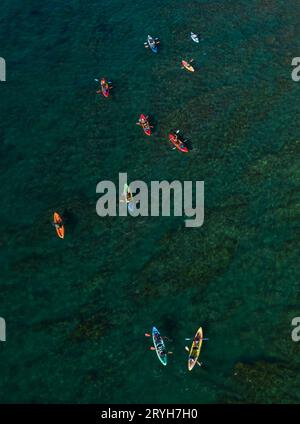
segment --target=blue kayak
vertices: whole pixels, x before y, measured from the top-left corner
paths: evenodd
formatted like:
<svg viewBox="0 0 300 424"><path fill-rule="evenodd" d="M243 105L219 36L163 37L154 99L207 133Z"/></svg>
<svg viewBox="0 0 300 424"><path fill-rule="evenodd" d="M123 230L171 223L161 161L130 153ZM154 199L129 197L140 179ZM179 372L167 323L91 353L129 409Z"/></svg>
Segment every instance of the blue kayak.
<svg viewBox="0 0 300 424"><path fill-rule="evenodd" d="M152 36L148 35L147 39L147 43L145 43L146 48L147 47L151 47L149 48L153 51L152 52L156 53L158 52L158 48L157 45L159 42L157 38L155 40Z"/></svg>
<svg viewBox="0 0 300 424"><path fill-rule="evenodd" d="M157 328L153 326L152 331L152 336L155 349L158 357L161 363L165 366L167 365L167 353L163 339L160 334Z"/></svg>

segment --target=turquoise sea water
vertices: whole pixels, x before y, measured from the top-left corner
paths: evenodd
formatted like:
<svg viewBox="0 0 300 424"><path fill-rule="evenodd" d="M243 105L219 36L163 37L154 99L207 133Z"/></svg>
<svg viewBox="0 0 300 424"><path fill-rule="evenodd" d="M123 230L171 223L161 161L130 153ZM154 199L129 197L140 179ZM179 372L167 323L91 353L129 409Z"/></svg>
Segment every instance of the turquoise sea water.
<svg viewBox="0 0 300 424"><path fill-rule="evenodd" d="M300 3L295 0L178 1L172 0L147 2L58 0L21 2L16 0L2 0L0 8L0 55L7 61L7 82L1 84L0 160L1 164L1 262L2 268L0 314L7 322L7 341L0 344L0 402L201 403L228 402L299 402L299 346L291 340L291 319L299 314L299 150L300 110L298 100L300 85L291 80L291 60L300 53L299 31ZM205 180L205 222L201 228L186 229L181 218L99 218L95 213L97 183L105 179L117 181L119 172L127 172L130 180ZM204 367L188 372L184 338L193 336L200 324L210 341L204 342L201 358ZM161 365L144 335L154 325L172 340L167 346L173 353L166 368ZM188 155L172 151L166 139L171 128L181 128L194 147ZM113 81L114 88L110 100L96 95L94 77L105 76ZM135 124L140 113L150 114L155 125L156 136L146 138ZM66 227L65 241L58 239L50 223L54 209L64 216ZM161 37L161 49L156 56L142 47L148 34ZM180 69L180 60L193 57L197 72L191 74ZM198 46L189 39L189 31L200 32L202 40Z"/></svg>

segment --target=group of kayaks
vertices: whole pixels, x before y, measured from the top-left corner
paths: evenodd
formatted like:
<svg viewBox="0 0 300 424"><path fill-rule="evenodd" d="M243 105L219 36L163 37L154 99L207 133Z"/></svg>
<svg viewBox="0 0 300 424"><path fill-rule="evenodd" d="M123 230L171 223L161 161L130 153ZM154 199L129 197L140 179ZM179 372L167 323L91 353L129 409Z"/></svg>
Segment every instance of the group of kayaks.
<svg viewBox="0 0 300 424"><path fill-rule="evenodd" d="M158 51L158 46L160 42L158 38L154 38L150 35L148 35L147 40L144 44L146 48L150 48L153 53L157 53ZM193 60L192 58L189 62L185 60L181 61L182 68L185 69L190 72L194 72L195 70L193 66L190 64L194 61ZM199 43L199 36L191 31L190 35L191 39L196 43Z"/></svg>
<svg viewBox="0 0 300 424"><path fill-rule="evenodd" d="M129 211L132 212L135 210L135 202L133 198L133 195L128 185L129 184L124 184L123 192L120 197L120 202L125 202L127 205ZM58 212L54 212L53 217L53 219L52 223L56 231L58 237L62 239L64 239L65 235L65 227L63 222L63 218L60 216Z"/></svg>
<svg viewBox="0 0 300 424"><path fill-rule="evenodd" d="M188 152L189 150L186 142L179 133L179 131L175 131L169 134L169 140L175 147L177 149L182 152ZM113 87L112 86L112 82L107 80L104 78L99 79L95 77L95 81L101 85L97 93L102 95L107 98L110 96L110 91ZM149 117L141 114L137 123L137 125L141 126L143 130L145 135L151 136L153 127L149 122ZM153 53L158 53L158 47L160 43L160 39L148 35L145 43L144 44L145 48L149 48ZM194 72L195 70L191 63L193 62L193 58L189 61L183 60L181 62L181 67L186 70L190 72ZM195 43L199 43L199 36L191 31L190 36Z"/></svg>
<svg viewBox="0 0 300 424"><path fill-rule="evenodd" d="M166 367L168 360L168 355L173 353L167 351L164 340L168 338L162 336L157 328L153 326L151 334L146 333L146 337L152 337L153 345L150 349L155 351L160 362ZM203 339L203 331L201 326L197 331L193 339L190 348L186 345L185 348L188 352L188 370L191 371L196 364L201 365L198 361L203 341L209 339ZM169 132L169 140L177 150L184 152L188 152L187 142L181 135L179 130ZM99 90L97 90L97 94L101 94L106 98L110 98L110 92L113 87L112 82L103 77L102 79L95 78L95 81L100 84ZM135 205L132 193L128 185L125 183L122 195L119 202L124 202L128 205L128 209L132 212L135 208ZM57 211L53 213L53 225L59 238L64 239L65 235L65 229L63 220ZM136 124L141 127L145 135L151 136L153 127L150 123L148 116L141 114ZM160 40L149 35L148 34L147 40L144 44L146 48L149 48L153 53L157 53ZM195 69L191 64L193 60L192 58L189 62L184 60L181 61L182 68L194 73ZM192 32L190 34L191 38L195 43L199 43L199 36Z"/></svg>
<svg viewBox="0 0 300 424"><path fill-rule="evenodd" d="M179 130L169 132L168 139L177 150L184 153L188 152L189 150L187 142L182 135ZM111 81L103 77L101 78L95 78L95 80L99 85L99 89L97 90L97 94L101 94L106 98L110 97L111 90L113 87ZM153 134L153 127L150 123L149 117L143 114L141 114L136 124L141 127L145 135L150 136ZM60 216L58 212L54 212L53 219L53 224L56 230L56 232L59 238L64 239L65 233L65 229L62 217ZM128 205L128 210L133 211L135 207L132 194L127 184L124 188L121 201L125 201ZM159 39L148 35L146 42L144 44L145 48L149 48L154 54L158 53L158 48L160 43ZM181 64L183 68L191 72L195 71L194 67L190 64L194 61L192 58L190 61L182 60ZM195 43L199 43L199 36L191 31L190 36Z"/></svg>
<svg viewBox="0 0 300 424"><path fill-rule="evenodd" d="M168 338L162 336L157 328L153 326L151 335L146 332L145 336L150 337L152 336L153 344L154 346L150 350L155 350L158 358L161 363L166 367L168 360L168 355L173 353L167 351L166 346L164 340ZM208 340L203 338L203 331L201 326L197 331L192 341L191 347L189 349L186 345L185 349L189 352L188 359L188 370L191 371L197 363L201 367L201 363L198 361L202 345L203 340Z"/></svg>
<svg viewBox="0 0 300 424"><path fill-rule="evenodd" d="M181 132L178 129L177 131L171 132L169 135L169 140L179 151L184 152L188 152L188 148L186 142L179 133ZM141 114L137 123L137 125L140 125L147 136L151 136L153 126L150 125L149 121L149 117L144 115L145 114Z"/></svg>

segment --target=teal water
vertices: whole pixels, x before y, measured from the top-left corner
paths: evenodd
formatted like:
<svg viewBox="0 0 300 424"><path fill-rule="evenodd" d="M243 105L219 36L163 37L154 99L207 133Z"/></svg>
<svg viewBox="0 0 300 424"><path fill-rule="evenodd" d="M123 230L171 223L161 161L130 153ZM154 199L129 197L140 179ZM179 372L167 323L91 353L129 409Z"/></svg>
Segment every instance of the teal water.
<svg viewBox="0 0 300 424"><path fill-rule="evenodd" d="M299 150L300 110L298 100L300 85L291 80L291 61L300 51L298 32L300 8L296 0L177 1L95 1L61 0L20 2L16 0L2 0L0 19L1 55L7 61L7 83L1 83L0 159L1 163L1 262L2 268L0 314L7 322L7 341L0 344L0 402L140 403L299 402L299 346L291 340L291 319L299 314ZM106 179L117 181L119 172L128 172L129 180L205 180L205 222L201 228L187 229L180 218L99 218L95 211L97 182ZM174 352L167 367L161 366L144 335L154 324L172 340L167 347ZM200 324L209 340L204 344L201 356L203 367L188 372L184 338L193 336ZM187 155L170 150L166 138L170 128L181 128L193 143L193 150ZM155 137L146 139L135 123L140 113L150 114L156 127ZM113 80L114 90L110 100L97 96L94 78L103 75ZM64 241L57 238L50 223L54 209L65 217L66 237ZM148 33L161 38L161 50L156 56L142 47ZM191 74L180 69L180 59L195 58L196 73ZM189 39L189 31L199 32L203 39L198 46Z"/></svg>

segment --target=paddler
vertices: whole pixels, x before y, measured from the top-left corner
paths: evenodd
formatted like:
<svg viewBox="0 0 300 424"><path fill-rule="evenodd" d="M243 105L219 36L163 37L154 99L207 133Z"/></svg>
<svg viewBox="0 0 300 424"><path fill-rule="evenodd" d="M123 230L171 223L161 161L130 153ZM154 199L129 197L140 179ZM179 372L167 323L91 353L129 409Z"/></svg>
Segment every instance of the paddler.
<svg viewBox="0 0 300 424"><path fill-rule="evenodd" d="M179 131L178 129L174 135L174 144L179 147L181 148L185 147L185 141L182 140L178 137Z"/></svg>
<svg viewBox="0 0 300 424"><path fill-rule="evenodd" d="M52 223L53 225L56 229L57 230L61 229L63 227L63 223L61 219L59 222L52 221L54 222Z"/></svg>
<svg viewBox="0 0 300 424"><path fill-rule="evenodd" d="M176 133L174 136L174 144L175 144L180 147L184 146L183 145L183 144L178 137L178 136Z"/></svg>
<svg viewBox="0 0 300 424"><path fill-rule="evenodd" d="M167 355L169 353L164 349L163 349L159 351L160 355L161 357L162 355L162 357Z"/></svg>
<svg viewBox="0 0 300 424"><path fill-rule="evenodd" d="M103 91L101 90L107 90L109 87L107 83L103 77L100 81L101 89L97 91L97 94L99 94Z"/></svg>
<svg viewBox="0 0 300 424"><path fill-rule="evenodd" d="M131 192L129 191L127 191L126 196L124 192L121 197L120 202L124 203L124 202L128 203L132 202L133 198L133 196Z"/></svg>
<svg viewBox="0 0 300 424"><path fill-rule="evenodd" d="M112 86L108 86L110 85L106 82L105 78L101 78L100 82L101 88L101 89L97 91L97 94L100 94L103 90L105 91L112 88Z"/></svg>
<svg viewBox="0 0 300 424"><path fill-rule="evenodd" d="M148 124L148 120L147 122L148 116L144 118L140 118L138 122L135 124L140 125L143 127Z"/></svg>
<svg viewBox="0 0 300 424"><path fill-rule="evenodd" d="M148 120L148 116L144 117L146 118L140 118L138 122L135 124L142 126L142 128L147 130L148 129L153 128L154 127L150 125Z"/></svg>
<svg viewBox="0 0 300 424"><path fill-rule="evenodd" d="M126 198L128 204L129 203L131 202L133 198L132 193L128 191L127 194L127 200Z"/></svg>

